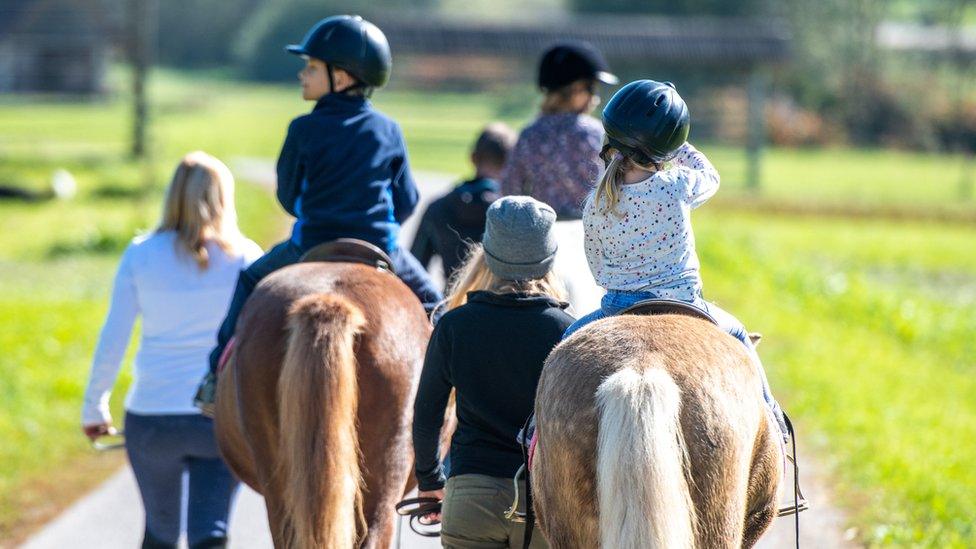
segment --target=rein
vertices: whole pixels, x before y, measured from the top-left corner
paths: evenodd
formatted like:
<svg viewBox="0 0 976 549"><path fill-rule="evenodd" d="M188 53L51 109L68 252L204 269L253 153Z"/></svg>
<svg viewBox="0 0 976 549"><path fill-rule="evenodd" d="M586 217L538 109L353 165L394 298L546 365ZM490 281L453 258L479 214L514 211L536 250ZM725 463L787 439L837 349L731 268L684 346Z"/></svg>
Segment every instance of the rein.
<svg viewBox="0 0 976 549"><path fill-rule="evenodd" d="M783 417L790 434L792 449L792 459L787 458L792 462L793 470L793 480L794 502L792 508L781 509L778 513L778 517L787 516L790 514L794 514L795 543L795 547L799 549L800 545L800 537L799 514L802 510L807 510L809 507L800 489L799 482L799 471L796 453L796 438L793 424L788 416L783 411Z"/></svg>
<svg viewBox="0 0 976 549"><path fill-rule="evenodd" d="M121 449L125 448L124 431L114 431L109 433L108 433L99 437L93 441L91 441L91 447L98 452L104 452ZM107 440L106 442L102 442L102 440Z"/></svg>
<svg viewBox="0 0 976 549"><path fill-rule="evenodd" d="M436 498L428 497L418 497L405 499L396 504L395 508L398 515L409 517L408 523L412 531L421 536L431 538L440 536L439 530L422 528L440 525L440 520L430 521L424 521L422 518L431 513L437 513L441 512L442 502Z"/></svg>

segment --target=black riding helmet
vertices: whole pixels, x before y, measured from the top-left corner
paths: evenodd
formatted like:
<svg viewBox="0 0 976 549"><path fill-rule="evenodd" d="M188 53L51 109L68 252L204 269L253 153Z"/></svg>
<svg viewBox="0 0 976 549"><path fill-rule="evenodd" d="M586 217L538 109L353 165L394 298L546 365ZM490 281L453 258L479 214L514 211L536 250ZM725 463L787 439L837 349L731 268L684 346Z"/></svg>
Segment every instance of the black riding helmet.
<svg viewBox="0 0 976 549"><path fill-rule="evenodd" d="M638 80L624 86L614 94L604 109L602 115L608 146L616 149L640 165L663 162L672 158L677 150L687 139L690 128L690 117L689 110L672 83L647 80Z"/></svg>
<svg viewBox="0 0 976 549"><path fill-rule="evenodd" d="M338 67L348 72L360 81L362 87L380 87L386 84L389 78L392 62L390 48L386 37L378 27L359 16L340 15L326 18L314 25L304 38L301 44L286 46L288 52L320 59L329 66L330 88L333 84L332 67Z"/></svg>
<svg viewBox="0 0 976 549"><path fill-rule="evenodd" d="M600 51L591 44L584 41L569 41L552 45L543 55L540 61L538 76L538 84L540 88L549 91L556 90L581 79L595 80L612 85L617 84L618 78L610 72L610 68Z"/></svg>

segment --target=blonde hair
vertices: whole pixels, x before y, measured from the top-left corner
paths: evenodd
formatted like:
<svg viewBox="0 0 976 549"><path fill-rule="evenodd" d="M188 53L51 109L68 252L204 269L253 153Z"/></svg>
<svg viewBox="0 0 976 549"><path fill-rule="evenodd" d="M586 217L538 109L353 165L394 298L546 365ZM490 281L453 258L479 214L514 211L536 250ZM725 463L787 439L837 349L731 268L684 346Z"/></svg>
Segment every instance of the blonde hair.
<svg viewBox="0 0 976 549"><path fill-rule="evenodd" d="M184 156L177 167L167 191L160 223L155 232L174 231L177 236L176 242L177 252L189 254L202 270L209 266L209 256L206 246L207 242L213 242L230 255L236 252L243 237L239 231L234 203L234 179L229 169L215 157L200 151L195 151Z"/></svg>
<svg viewBox="0 0 976 549"><path fill-rule="evenodd" d="M499 278L491 272L485 260L485 254L481 244L475 244L471 246L463 265L457 270L450 282L447 297L438 305L448 311L464 305L467 301L467 293L475 291L489 291L495 293L504 293L515 292L548 296L560 301L566 301L566 292L561 282L551 269L541 278L525 280L508 280Z"/></svg>
<svg viewBox="0 0 976 549"><path fill-rule="evenodd" d="M567 112L573 112L580 114L587 112L594 106L590 104L585 105L581 108L575 108L573 105L573 99L577 94L585 91L591 95L591 101L594 94L592 90L592 81L584 79L580 79L555 90L546 90L540 109L543 114L553 114Z"/></svg>
<svg viewBox="0 0 976 549"><path fill-rule="evenodd" d="M620 189L626 173L633 169L640 169L652 173L659 171L664 167L661 163L653 163L648 166L642 166L615 150L611 150L611 159L594 193L594 205L600 206L602 201L603 211L620 216L616 209L620 198Z"/></svg>

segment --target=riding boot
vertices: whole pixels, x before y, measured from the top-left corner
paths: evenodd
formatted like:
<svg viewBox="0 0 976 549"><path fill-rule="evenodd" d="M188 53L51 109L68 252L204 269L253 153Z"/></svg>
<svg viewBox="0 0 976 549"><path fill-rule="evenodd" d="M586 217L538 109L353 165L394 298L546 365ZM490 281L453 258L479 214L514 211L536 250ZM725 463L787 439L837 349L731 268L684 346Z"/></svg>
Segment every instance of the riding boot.
<svg viewBox="0 0 976 549"><path fill-rule="evenodd" d="M176 549L177 545L176 543L169 543L158 540L147 531L145 531L143 541L141 545L141 549Z"/></svg>
<svg viewBox="0 0 976 549"><path fill-rule="evenodd" d="M189 545L189 549L221 549L228 546L228 537L209 537Z"/></svg>
<svg viewBox="0 0 976 549"><path fill-rule="evenodd" d="M208 371L198 388L193 400L194 406L198 408L204 416L211 418L215 418L215 404L217 384L217 374L211 371Z"/></svg>

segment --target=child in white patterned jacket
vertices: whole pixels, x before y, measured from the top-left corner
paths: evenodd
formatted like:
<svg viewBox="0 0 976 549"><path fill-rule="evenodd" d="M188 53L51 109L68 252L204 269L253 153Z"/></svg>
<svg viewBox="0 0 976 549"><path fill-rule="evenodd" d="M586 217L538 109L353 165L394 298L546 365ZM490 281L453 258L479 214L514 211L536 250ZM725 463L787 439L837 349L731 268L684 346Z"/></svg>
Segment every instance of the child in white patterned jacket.
<svg viewBox="0 0 976 549"><path fill-rule="evenodd" d="M583 213L585 249L590 268L598 284L607 289L599 309L579 319L565 332L564 339L590 322L615 314L640 301L648 299L672 299L693 305L711 315L723 330L742 342L756 362L763 382L763 396L786 435L782 412L771 394L756 349L742 323L732 315L702 297L702 283L690 216L691 212L715 194L720 184L719 174L705 156L686 141L689 128L688 109L671 84L642 80L628 84L616 93L603 112L608 141L603 154L610 161L600 183L587 199Z"/></svg>

